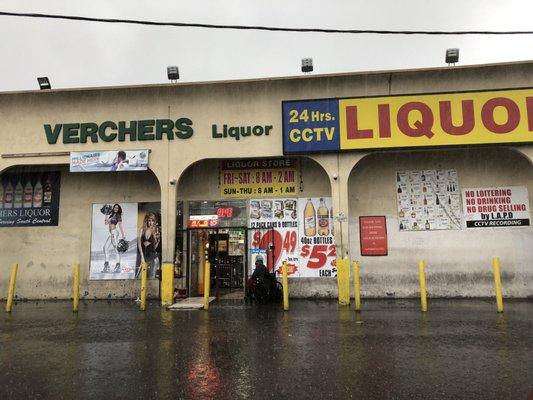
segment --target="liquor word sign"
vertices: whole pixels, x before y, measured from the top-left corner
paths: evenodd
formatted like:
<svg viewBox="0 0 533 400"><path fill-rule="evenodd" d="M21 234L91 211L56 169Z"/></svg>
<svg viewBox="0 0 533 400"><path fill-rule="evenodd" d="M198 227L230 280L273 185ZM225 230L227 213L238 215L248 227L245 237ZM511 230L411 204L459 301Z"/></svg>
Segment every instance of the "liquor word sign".
<svg viewBox="0 0 533 400"><path fill-rule="evenodd" d="M284 154L351 150L359 149L415 147L526 142L533 142L533 88L528 89L416 95L297 101L286 101L282 102L283 136Z"/></svg>
<svg viewBox="0 0 533 400"><path fill-rule="evenodd" d="M294 159L265 159L263 160L240 160L222 161L220 165L220 193L222 197L229 198L235 198L251 196L264 195L271 197L296 195L299 191L299 182L300 182L298 161Z"/></svg>
<svg viewBox="0 0 533 400"><path fill-rule="evenodd" d="M361 216L359 219L360 243L361 256L384 256L388 255L387 231L386 226L386 216Z"/></svg>
<svg viewBox="0 0 533 400"><path fill-rule="evenodd" d="M530 222L529 201L527 188L522 186L511 186L507 187L475 188L467 188L462 191L464 215L467 228L506 227L529 226Z"/></svg>
<svg viewBox="0 0 533 400"><path fill-rule="evenodd" d="M60 172L46 172L14 173L8 173L0 175L0 227L56 226L58 225L59 212Z"/></svg>

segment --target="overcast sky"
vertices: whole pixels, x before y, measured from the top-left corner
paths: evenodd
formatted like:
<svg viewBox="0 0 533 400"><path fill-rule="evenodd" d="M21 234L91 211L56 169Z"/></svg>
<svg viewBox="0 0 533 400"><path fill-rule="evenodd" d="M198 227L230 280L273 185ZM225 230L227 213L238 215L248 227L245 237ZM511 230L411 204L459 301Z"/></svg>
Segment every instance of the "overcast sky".
<svg viewBox="0 0 533 400"><path fill-rule="evenodd" d="M313 57L315 74L444 66L445 49L453 47L460 47L460 65L527 60L533 60L533 35L495 36L399 36L249 31L111 24L0 16L0 91L38 89L36 76L48 76L54 88L167 83L166 66L179 65L182 82L236 79L299 75L301 58ZM60 14L107 18L144 19L156 21L344 29L427 30L533 30L533 0L527 0L326 0L166 0L150 1L128 0L68 0L10 0L0 2L0 11Z"/></svg>

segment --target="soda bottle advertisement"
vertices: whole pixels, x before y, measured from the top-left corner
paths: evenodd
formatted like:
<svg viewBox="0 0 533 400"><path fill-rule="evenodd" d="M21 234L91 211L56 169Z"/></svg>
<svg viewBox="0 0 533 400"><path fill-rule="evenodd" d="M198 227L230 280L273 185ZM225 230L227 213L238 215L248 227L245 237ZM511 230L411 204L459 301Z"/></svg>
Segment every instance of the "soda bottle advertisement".
<svg viewBox="0 0 533 400"><path fill-rule="evenodd" d="M336 276L336 251L334 237L333 227L331 198L326 197L320 198L302 198L298 199L299 220L299 251L300 277L332 277Z"/></svg>
<svg viewBox="0 0 533 400"><path fill-rule="evenodd" d="M57 226L59 217L60 183L60 173L56 171L48 171L44 172L8 173L0 175L0 227L52 226Z"/></svg>

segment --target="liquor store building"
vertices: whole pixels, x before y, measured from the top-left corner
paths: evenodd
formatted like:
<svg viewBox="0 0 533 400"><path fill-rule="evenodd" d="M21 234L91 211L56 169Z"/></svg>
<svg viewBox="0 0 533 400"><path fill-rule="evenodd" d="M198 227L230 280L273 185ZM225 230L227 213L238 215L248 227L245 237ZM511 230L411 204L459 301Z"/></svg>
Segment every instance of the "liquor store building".
<svg viewBox="0 0 533 400"><path fill-rule="evenodd" d="M81 264L81 293L84 298L136 298L139 290L139 265L143 260L148 266L150 297L160 296L160 264L173 264L175 276L173 286L184 296L202 295L205 262L211 261L215 295L241 292L257 258L277 272L284 261L289 265L289 294L294 297L336 297L336 261L339 256L360 261L362 297L416 297L418 293L418 260L426 260L429 297L484 297L492 295L492 258L500 257L505 297L533 297L533 239L530 196L533 192L533 62L520 62L466 67L306 76L254 80L0 93L0 297L6 297L11 263L18 263L17 297L30 299L71 298L73 265Z"/></svg>

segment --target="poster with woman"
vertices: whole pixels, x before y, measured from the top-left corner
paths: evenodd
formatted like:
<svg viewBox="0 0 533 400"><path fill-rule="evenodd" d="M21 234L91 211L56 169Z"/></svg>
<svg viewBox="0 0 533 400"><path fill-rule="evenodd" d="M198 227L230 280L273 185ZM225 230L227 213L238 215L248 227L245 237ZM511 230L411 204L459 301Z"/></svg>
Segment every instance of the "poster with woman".
<svg viewBox="0 0 533 400"><path fill-rule="evenodd" d="M155 279L160 276L161 254L161 217L160 210L161 206L159 202L150 202L148 203L138 203L137 236L137 256L135 277L140 279L141 273L141 262L147 262L147 273L148 279Z"/></svg>
<svg viewBox="0 0 533 400"><path fill-rule="evenodd" d="M135 275L137 252L137 229L138 207L137 203L101 203L92 205L92 224L90 270L89 280L108 280L133 279Z"/></svg>

